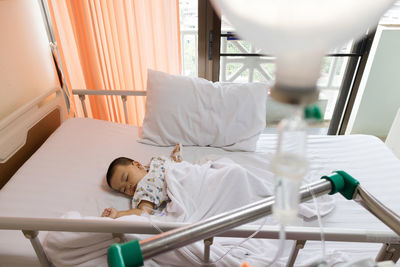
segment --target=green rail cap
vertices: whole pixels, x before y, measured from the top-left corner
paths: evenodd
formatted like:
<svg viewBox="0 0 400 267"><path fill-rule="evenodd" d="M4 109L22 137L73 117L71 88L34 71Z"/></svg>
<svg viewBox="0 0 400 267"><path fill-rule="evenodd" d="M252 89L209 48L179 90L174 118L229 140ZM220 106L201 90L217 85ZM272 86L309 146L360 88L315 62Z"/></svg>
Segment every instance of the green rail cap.
<svg viewBox="0 0 400 267"><path fill-rule="evenodd" d="M332 189L331 190L330 195L334 194L338 192L343 195L346 199L351 200L353 199L354 194L357 187L360 183L350 175L344 171L340 170L336 171L335 171L330 175L321 177L321 179L326 179L330 181L332 185Z"/></svg>
<svg viewBox="0 0 400 267"><path fill-rule="evenodd" d="M314 104L315 105L310 105L304 108L304 118L307 120L311 120L318 121L322 120L322 114L321 110L318 105Z"/></svg>
<svg viewBox="0 0 400 267"><path fill-rule="evenodd" d="M135 240L122 244L115 243L109 247L108 251L108 263L110 267L118 267L143 266L143 260L142 253L140 247L139 240Z"/></svg>

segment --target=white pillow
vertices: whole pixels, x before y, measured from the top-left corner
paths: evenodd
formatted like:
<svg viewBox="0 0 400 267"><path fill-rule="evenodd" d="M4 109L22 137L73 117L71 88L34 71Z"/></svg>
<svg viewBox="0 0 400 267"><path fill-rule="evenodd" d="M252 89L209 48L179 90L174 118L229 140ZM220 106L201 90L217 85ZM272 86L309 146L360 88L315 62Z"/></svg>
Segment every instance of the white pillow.
<svg viewBox="0 0 400 267"><path fill-rule="evenodd" d="M260 83L248 83L244 84L232 83L213 83L204 79L182 76L177 76L148 69L148 77L146 107L146 111L143 123L140 142L153 145L168 146L176 144L219 147L232 150L254 151L259 135L265 127L266 119L266 107L267 85Z"/></svg>

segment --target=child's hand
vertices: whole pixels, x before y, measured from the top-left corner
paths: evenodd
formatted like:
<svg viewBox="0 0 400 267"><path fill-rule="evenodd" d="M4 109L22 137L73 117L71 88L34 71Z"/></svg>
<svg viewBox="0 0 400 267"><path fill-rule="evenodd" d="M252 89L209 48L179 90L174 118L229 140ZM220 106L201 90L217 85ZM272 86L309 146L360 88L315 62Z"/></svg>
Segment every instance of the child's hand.
<svg viewBox="0 0 400 267"><path fill-rule="evenodd" d="M114 208L105 208L101 216L104 217L109 217L114 219L118 217L118 211Z"/></svg>
<svg viewBox="0 0 400 267"><path fill-rule="evenodd" d="M182 162L182 157L181 144L176 144L171 154L171 157L173 161L178 162Z"/></svg>
<svg viewBox="0 0 400 267"><path fill-rule="evenodd" d="M176 144L174 148L173 153L181 151L180 150L180 144Z"/></svg>

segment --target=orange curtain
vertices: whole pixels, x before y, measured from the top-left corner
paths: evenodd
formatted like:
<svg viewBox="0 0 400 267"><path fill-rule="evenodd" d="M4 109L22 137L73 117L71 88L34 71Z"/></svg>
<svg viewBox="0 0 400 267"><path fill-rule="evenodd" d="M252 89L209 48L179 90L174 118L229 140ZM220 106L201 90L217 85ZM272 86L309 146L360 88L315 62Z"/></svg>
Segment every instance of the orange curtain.
<svg viewBox="0 0 400 267"><path fill-rule="evenodd" d="M69 88L78 89L135 90L146 90L147 74L148 68L175 74L181 73L181 57L178 0L48 0L51 15L63 66ZM114 97L90 96L88 114L94 118L118 122L125 122L122 102L120 97ZM128 97L128 112L129 124L141 125L144 115L145 97Z"/></svg>

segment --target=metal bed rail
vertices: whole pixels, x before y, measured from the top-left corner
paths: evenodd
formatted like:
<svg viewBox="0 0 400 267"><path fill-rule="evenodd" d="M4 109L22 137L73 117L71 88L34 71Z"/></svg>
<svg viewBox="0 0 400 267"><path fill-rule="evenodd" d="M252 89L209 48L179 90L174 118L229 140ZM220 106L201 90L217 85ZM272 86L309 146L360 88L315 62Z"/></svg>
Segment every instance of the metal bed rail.
<svg viewBox="0 0 400 267"><path fill-rule="evenodd" d="M85 117L86 119L88 116L88 114L86 105L85 100L87 95L108 96L120 96L123 103L125 119L125 122L128 123L128 116L129 118L127 107L127 96L146 96L146 91L142 91L120 90L97 90L77 89L73 89L72 92L73 95L78 95L81 102L81 106Z"/></svg>
<svg viewBox="0 0 400 267"><path fill-rule="evenodd" d="M272 213L272 207L274 203L274 197L270 197L264 200L224 213L194 224L167 232L158 235L141 241L137 240L132 241L125 244L115 244L110 247L108 253L108 257L110 266L142 266L144 260L149 259L158 255L187 245L197 241L204 240L205 245L204 258L204 262L208 262L213 237L230 229L250 222L259 219ZM400 217L395 213L386 207L363 189L356 180L344 171L337 171L329 176L325 176L318 182L305 186L300 189L300 194L301 202L307 201L314 196L320 196L328 193L333 194L338 192L349 200L355 199L369 211L377 217L395 232L397 237L400 233ZM376 258L377 261L390 260L397 262L400 256L400 243L397 241L393 242L384 243ZM295 238L296 242L289 257L287 266L293 266L299 250L303 248L307 239ZM356 242L353 238L352 242Z"/></svg>
<svg viewBox="0 0 400 267"><path fill-rule="evenodd" d="M84 232L103 233L110 233L115 237L119 237L121 242L124 240L124 234L134 233L137 234L159 234L152 224L143 222L134 223L127 221L112 221L54 218L35 218L13 217L0 217L0 229L5 230L20 230L28 240L29 239L42 266L51 266L38 237L40 231ZM382 247L379 253L379 257L385 260L393 259L399 252L400 237L390 231L373 231L360 229L342 228L326 228L324 231L324 237L325 241L339 242L352 242L381 243ZM291 227L286 227L286 239L297 241L292 252L292 262L294 263L298 252L304 245L307 241L318 241L321 239L320 228L316 227ZM243 225L215 235L215 237L223 237L246 238L256 231L259 226L255 225ZM273 239L279 239L279 228L276 226L265 226L252 238ZM186 223L160 223L156 224L161 230L165 232L183 227L190 226ZM205 239L205 252L207 252L212 244L212 239Z"/></svg>
<svg viewBox="0 0 400 267"><path fill-rule="evenodd" d="M94 220L55 218L0 217L0 229L9 230L19 230L23 232L24 236L30 240L42 266L51 266L38 237L39 231L87 232L110 233L115 237L119 237L122 243L124 239L123 233L150 234L160 234L150 222L137 222L133 223L128 221ZM264 211L271 208L274 200L273 196L263 200L224 214L218 215L205 221L206 223L214 225L211 233L205 233L206 228L201 226L199 231L190 230L191 234L197 232L196 240L204 240L205 249L204 254L206 261L209 257L213 237L227 237L246 238L256 231L259 226L255 225L243 225L229 229L233 225L241 223L237 219L232 221L232 216L242 213L246 210L254 214L253 219L259 216L263 217L271 211ZM383 243L382 247L376 259L397 261L400 256L400 236L390 231L373 231L360 229L326 228L324 232L325 241ZM287 266L292 266L300 249L304 247L306 241L317 241L321 239L320 228L310 227L287 227L286 232L287 240L296 240ZM330 183L324 180L315 183L301 188L302 202L311 198L310 189L316 196L328 193L330 189ZM161 236L165 236L171 233L175 233L193 226L186 223L160 223L156 225L164 232ZM275 226L263 226L261 230L254 238L279 239L279 228ZM165 241L150 242L144 239L141 243L146 259L154 255L153 247L163 245ZM194 241L192 236L190 240L186 238L182 242L186 244L190 241ZM157 241L159 236L151 239ZM217 223L212 221L216 219L220 221ZM222 228L216 229L220 223ZM264 215L257 214L257 210ZM199 222L199 226L205 222Z"/></svg>
<svg viewBox="0 0 400 267"><path fill-rule="evenodd" d="M129 221L94 220L80 219L54 218L7 217L0 217L0 229L4 230L49 231L80 232L127 234L131 233L140 234L159 234L159 232L151 223L143 222L136 222L133 224ZM348 228L336 228L330 227L324 229L325 241L348 242L390 243L400 242L400 237L389 230L372 230ZM298 240L305 239L311 241L316 241L320 240L320 227L286 226L287 239L294 240ZM231 237L238 238L247 237L258 229L259 225L242 225L213 236L218 237ZM253 238L279 239L279 227L266 225ZM175 223L157 222L157 227L164 232L192 225L187 223Z"/></svg>
<svg viewBox="0 0 400 267"><path fill-rule="evenodd" d="M38 237L40 231L86 232L101 233L109 233L120 238L122 242L124 238L123 234L135 233L138 234L159 234L152 224L141 222L134 223L126 221L110 221L52 218L0 217L0 229L5 230L17 230L22 231L25 237L29 239L35 251L42 266L51 266ZM326 228L324 231L324 237L325 241L339 242L352 242L381 243L382 247L377 258L384 260L396 259L396 255L400 252L400 237L390 231L373 231L360 229L342 228ZM297 241L292 252L292 265L286 265L292 267L299 250L304 247L307 241L318 241L321 239L320 228L314 227L291 227L286 227L286 239ZM217 237L247 238L258 229L258 225L243 225L215 235ZM252 238L273 239L279 239L279 230L277 226L265 226ZM165 232L190 225L185 223L157 223L158 227ZM206 238L205 243L205 252L210 250L206 248L206 241L211 247L212 241Z"/></svg>
<svg viewBox="0 0 400 267"><path fill-rule="evenodd" d="M42 266L52 266L48 259L38 237L39 231L85 232L108 233L119 238L119 242L124 242L124 233L149 234L155 234L156 236L140 241L132 241L124 244L114 244L109 250L109 255L113 248L117 248L117 255L122 261L121 252L122 245L129 249L133 248L128 245L135 242L141 254L139 260L143 261L157 255L186 245L196 241L204 240L204 258L206 263L209 259L210 251L213 241L213 237L241 237L246 238L255 232L259 226L255 225L241 225L270 215L274 201L274 195L255 203L215 216L204 221L193 224L181 223L157 223L158 228L162 230L162 234L149 222L138 222L122 221L49 218L0 217L0 230L20 230L30 241ZM388 231L375 231L359 229L329 228L324 229L324 241L351 242L382 243L381 249L376 257L376 261L388 260L397 261L400 257L400 217L382 205L372 196L360 187L358 183L352 185L354 191L344 193L337 189L338 185L329 180L324 179L300 188L301 202L307 201L315 196L338 192L350 199L354 199L359 202L396 232ZM296 241L292 249L287 266L293 266L299 250L303 248L307 241L317 241L321 239L320 228L310 227L286 227L286 239ZM253 238L279 239L279 230L277 226L264 226Z"/></svg>
<svg viewBox="0 0 400 267"><path fill-rule="evenodd" d="M13 230L21 230L25 237L29 239L43 267L44 266L52 266L44 251L38 238L39 231L87 232L106 233L110 233L115 237L119 237L121 242L124 240L123 234L131 233L142 234L159 234L152 224L144 222L139 222L132 224L132 222L126 221L94 220L50 218L0 217L0 229ZM358 229L328 228L324 230L324 237L326 241L353 242L382 243L382 247L378 254L377 259L396 261L400 255L400 237L390 231L374 231ZM307 241L319 241L321 237L320 232L320 228L310 227L286 227L286 239L296 241L291 253L287 266L293 266L299 250L303 248ZM204 232L198 240L204 239L204 256L206 262L209 258L211 245L213 241L213 237L225 237L246 238L256 231L259 226L255 225L244 225L216 233L212 237L206 238ZM212 222L216 217L223 221L225 217L230 221L232 215L237 214L238 210L245 210L253 206L253 214L259 205L269 209L273 201L274 197L270 197L264 200L233 211L216 216L206 221ZM302 188L303 202L311 197L309 190L310 187L315 194L322 194L327 192L329 184L325 181L321 181L306 187ZM253 238L279 239L279 228L276 226L263 226L260 232L259 231ZM170 231L174 232L192 227L192 225L185 223L160 223L156 225L164 232ZM144 247L141 243L143 252L149 251L152 252L146 254L145 258L149 258L154 252L150 251L154 246L154 242L152 246ZM221 225L225 228L228 227L226 222ZM164 246L164 240L157 245ZM237 224L239 220L235 220L231 222ZM314 190L323 190L318 193ZM220 223L214 224L216 227ZM205 222L201 222L197 224L202 224ZM188 239L183 242L187 243Z"/></svg>
<svg viewBox="0 0 400 267"><path fill-rule="evenodd" d="M170 233L160 234L157 238L147 239L140 241L141 252L144 260L151 258L161 253L176 249L199 240L207 239L227 230L259 219L271 214L275 197L269 197L264 200L218 215L186 227L171 231ZM316 197L329 193L331 190L331 182L324 180L322 180L306 187L302 187L300 190L301 201L303 202L312 198L311 189Z"/></svg>

